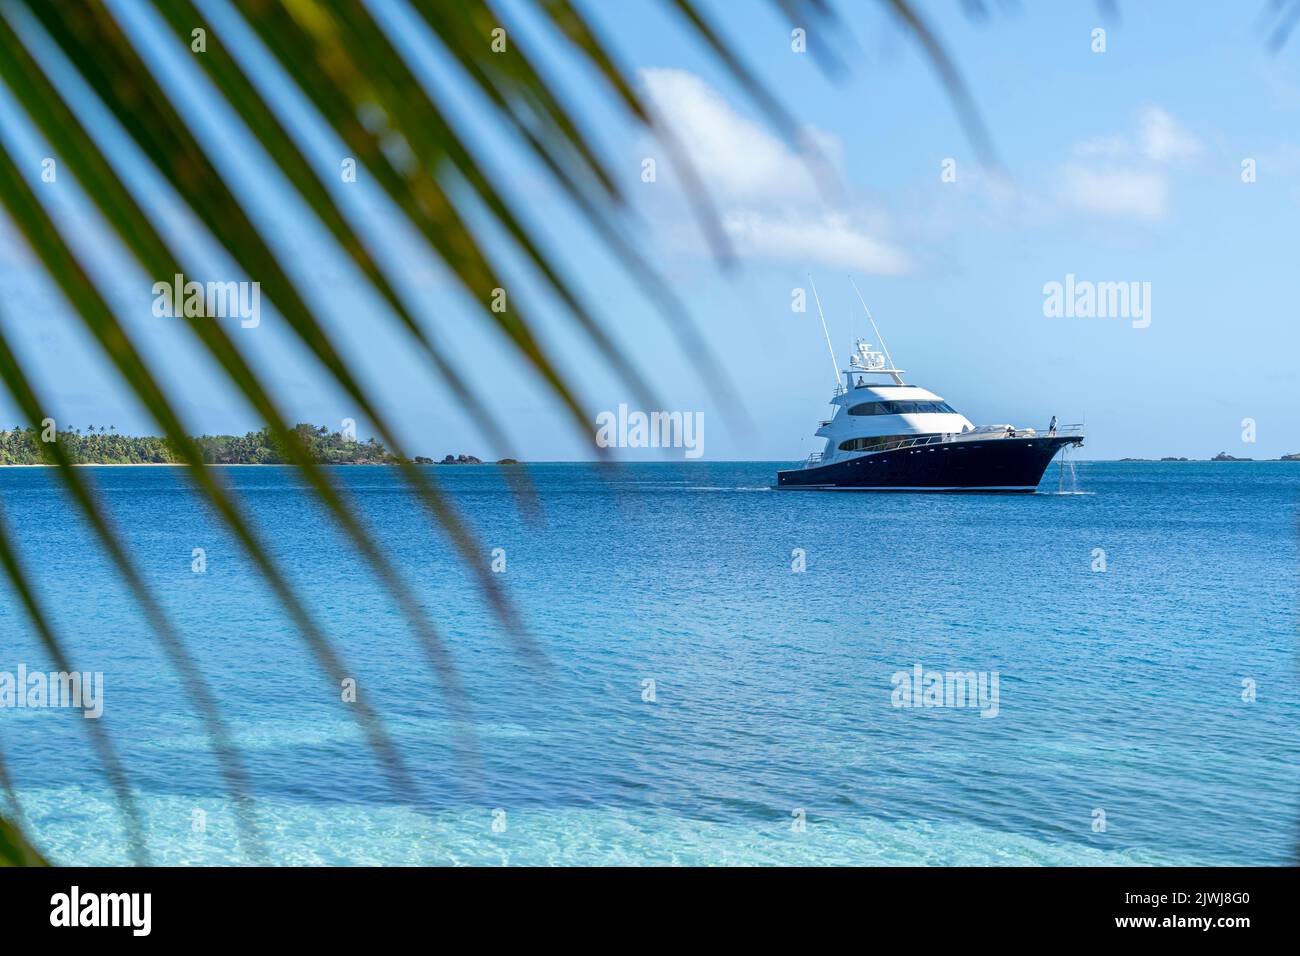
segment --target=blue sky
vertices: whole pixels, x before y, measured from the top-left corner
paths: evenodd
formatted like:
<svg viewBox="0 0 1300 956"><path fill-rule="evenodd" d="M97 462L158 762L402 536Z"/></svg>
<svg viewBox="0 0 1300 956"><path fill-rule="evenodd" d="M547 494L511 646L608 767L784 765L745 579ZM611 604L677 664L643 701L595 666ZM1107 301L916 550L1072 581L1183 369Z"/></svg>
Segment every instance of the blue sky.
<svg viewBox="0 0 1300 956"><path fill-rule="evenodd" d="M705 413L705 458L794 460L821 446L811 433L825 413L832 381L816 311L792 312L792 291L816 279L839 357L866 327L846 277L855 276L900 366L978 423L1088 422L1087 457L1235 454L1262 459L1300 450L1294 355L1300 345L1296 237L1300 198L1300 36L1274 57L1266 52L1264 4L1120 3L1120 19L1107 23L1091 3L1028 4L972 21L955 2L919 4L949 48L980 109L1002 168L984 169L931 65L878 4L841 4L845 26L826 37L818 23L792 24L759 0L711 4L706 8L836 172L834 186L819 189L798 149L784 142L659 1L586 5L692 155L739 255L736 269L718 269L661 145L628 121L585 71L536 34L526 3L501 4L513 40L534 49L558 78L634 204L627 233L682 298L739 393L744 416L719 402L658 315L546 179L436 54L417 63L436 98L463 128L654 390L660 408ZM510 447L491 449L260 156L256 145L213 104L190 53L127 5L116 4L123 24L150 49L161 76L232 185L292 264L293 272L416 454L474 453L544 460L593 457L592 432L577 429L432 259L415 246L365 178L335 190L393 278L508 431ZM0 86L0 133L123 316L138 345L160 363L166 383L194 432L242 432L262 424L197 353L176 321L151 315L152 281L112 246L66 169L55 184L38 183L46 148ZM62 423L157 431L105 366L2 215L0 219L0 290L4 320ZM538 318L546 346L576 383L592 415L639 399L611 373L499 236L484 226L483 237L508 274L509 296ZM230 329L250 360L270 375L290 416L334 426L357 413L320 375L274 315L255 329ZM1047 318L1043 287L1070 274L1083 281L1150 283L1150 325L1139 329L1127 318ZM191 249L190 275L239 278L141 160L128 157L119 170L165 230ZM248 59L321 168L334 169L345 151L275 85L275 69L215 2L203 5L234 54ZM828 80L810 53L792 52L790 30L806 28L810 50L829 43L849 66L841 80ZM372 3L399 42L414 51L420 33L396 5ZM87 96L67 87L105 142L121 142ZM656 159L656 182L642 182L644 159ZM1106 52L1092 52L1096 27L1106 29ZM1255 421L1256 443L1243 442L1243 419ZM1243 160L1254 160L1256 182L1242 182ZM0 421L16 420L11 404L0 399ZM956 181L943 181L944 160L955 161Z"/></svg>

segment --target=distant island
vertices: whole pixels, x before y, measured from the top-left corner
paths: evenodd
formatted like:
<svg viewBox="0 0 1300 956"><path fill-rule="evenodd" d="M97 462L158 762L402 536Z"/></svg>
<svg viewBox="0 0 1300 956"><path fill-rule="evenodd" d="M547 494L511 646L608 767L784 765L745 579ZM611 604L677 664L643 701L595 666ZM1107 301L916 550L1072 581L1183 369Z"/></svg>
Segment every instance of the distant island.
<svg viewBox="0 0 1300 956"><path fill-rule="evenodd" d="M417 455L413 460L415 464L461 465L473 465L486 464L483 460L471 455L460 454L455 456L449 454L439 461ZM504 458L497 461L497 465L516 465L521 462L512 458Z"/></svg>
<svg viewBox="0 0 1300 956"><path fill-rule="evenodd" d="M1171 456L1158 459L1161 462L1187 462L1202 461L1225 462L1252 462L1256 460L1252 458L1241 458L1232 456L1225 452L1221 452L1211 458L1202 460ZM1300 453L1285 454L1277 459L1271 459L1278 461L1300 461ZM1118 460L1122 462L1150 462L1157 461L1157 459L1131 457L1125 457Z"/></svg>
<svg viewBox="0 0 1300 956"><path fill-rule="evenodd" d="M118 433L114 426L90 426L83 428L69 428L57 432L57 440L69 459L76 464L129 465L182 464L181 458L167 439L155 436L131 436ZM402 460L373 437L364 441L308 423L299 423L294 428L316 463L324 465L397 465ZM194 439L206 463L217 465L279 465L288 463L281 447L269 428L243 435L202 435ZM0 430L0 465L48 465L40 430L16 426L10 430ZM483 464L479 458L462 454L455 457L448 455L439 462L418 455L411 460L418 464ZM515 459L503 459L497 464L519 464Z"/></svg>

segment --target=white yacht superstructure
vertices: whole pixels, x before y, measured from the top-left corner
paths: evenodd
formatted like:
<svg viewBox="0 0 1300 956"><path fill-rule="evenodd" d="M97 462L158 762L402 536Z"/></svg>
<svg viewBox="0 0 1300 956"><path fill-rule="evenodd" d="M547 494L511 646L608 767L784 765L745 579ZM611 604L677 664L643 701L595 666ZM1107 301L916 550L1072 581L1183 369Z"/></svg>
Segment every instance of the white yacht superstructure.
<svg viewBox="0 0 1300 956"><path fill-rule="evenodd" d="M906 382L886 349L876 350L868 341L858 338L847 366L841 369L831 401L833 415L820 423L815 436L825 439L824 449L809 456L801 468L778 472L777 488L891 490L973 490L1027 492L1035 490L1048 464L1062 446L1083 444L1082 426L1057 427L1055 417L1046 429L1017 428L1009 424L977 426L936 393Z"/></svg>

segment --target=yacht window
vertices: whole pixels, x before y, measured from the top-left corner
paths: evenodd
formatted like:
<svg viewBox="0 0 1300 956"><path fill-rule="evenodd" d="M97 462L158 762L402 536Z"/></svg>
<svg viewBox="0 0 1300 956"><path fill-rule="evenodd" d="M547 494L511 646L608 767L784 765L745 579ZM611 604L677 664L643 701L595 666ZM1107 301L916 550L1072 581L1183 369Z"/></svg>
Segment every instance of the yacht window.
<svg viewBox="0 0 1300 956"><path fill-rule="evenodd" d="M857 416L933 413L951 413L955 414L955 410L944 401L880 401L879 402L863 403L853 406L848 410L848 414Z"/></svg>
<svg viewBox="0 0 1300 956"><path fill-rule="evenodd" d="M921 439L937 437L938 433L926 433L920 434L915 433L911 434L902 434L866 437L847 440L840 443L838 447L842 451L864 451L906 439Z"/></svg>

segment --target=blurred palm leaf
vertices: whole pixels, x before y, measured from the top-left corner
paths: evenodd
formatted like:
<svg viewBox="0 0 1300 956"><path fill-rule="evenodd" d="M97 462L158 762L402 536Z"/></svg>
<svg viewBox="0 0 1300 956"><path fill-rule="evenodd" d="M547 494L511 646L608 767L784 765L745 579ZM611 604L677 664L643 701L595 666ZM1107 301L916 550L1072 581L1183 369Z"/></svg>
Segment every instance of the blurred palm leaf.
<svg viewBox="0 0 1300 956"><path fill-rule="evenodd" d="M0 866L41 866L48 865L44 859L27 841L24 835L13 825L0 817Z"/></svg>
<svg viewBox="0 0 1300 956"><path fill-rule="evenodd" d="M656 307L705 381L725 396L731 392L683 306L631 241L620 176L584 130L565 90L542 72L513 27L486 0L395 0L382 10L353 0L148 0L129 11L90 0L0 0L0 79L143 273L159 279L183 272L183 252L164 239L123 175L124 156L83 120L53 64L74 73L232 261L257 282L297 340L401 459L399 474L467 563L506 631L525 655L537 653L458 514L426 469L410 464L395 431L223 173L207 156L185 113L147 65L157 59L125 25L141 18L188 47L196 29L205 31L206 49L191 57L215 96L253 139L385 306L376 317L401 331L494 445L505 448L504 433L427 328L427 320L402 297L280 115L287 104L268 94L249 65L247 46L257 44L278 63L293 88L289 109L310 111L333 134L477 305L477 316L516 351L584 432L591 423L572 386L540 343L531 303L516 295L505 312L490 309L495 290L508 286L493 256L462 210L464 188L593 348L649 408L657 406L650 385L612 339L609 320L592 312L564 266L423 79L418 56L408 60L390 37L397 10L418 30L403 39L429 56L449 57L527 157L541 166ZM107 360L175 447L197 488L247 551L325 673L337 682L349 672L341 655L290 585L259 532L201 455L173 401L11 155L0 142L0 201ZM328 472L313 461L264 382L218 323L186 317L186 328L278 438L310 489L397 603L454 707L466 707L447 650L416 596L361 525ZM133 594L206 725L228 787L245 808L248 782L213 694L180 635L144 582L85 480L54 442L45 449L69 494ZM600 92L662 138L720 262L730 261L729 247L703 185L585 13L569 0L531 0L553 43L592 66ZM692 0L664 0L686 32L704 45L784 136L796 142L798 126ZM38 602L8 528L0 521L0 560L50 658L63 670L75 669ZM952 93L978 146L984 136L967 94L933 35L908 3L893 0L885 5L919 38ZM137 861L145 859L142 829L124 769L97 722L88 722L96 752L115 787ZM38 428L46 407L21 362L0 331L0 379L24 415ZM378 716L359 702L354 710L396 790L405 796L416 790ZM794 21L834 27L836 16L824 0L775 0L775 8ZM32 863L41 861L16 828L0 819L0 862ZM0 777L15 821L22 816L0 754ZM255 853L258 835L250 814L241 813L241 836ZM505 49L491 45L497 27L507 29Z"/></svg>

